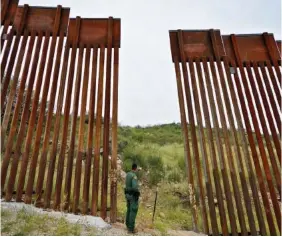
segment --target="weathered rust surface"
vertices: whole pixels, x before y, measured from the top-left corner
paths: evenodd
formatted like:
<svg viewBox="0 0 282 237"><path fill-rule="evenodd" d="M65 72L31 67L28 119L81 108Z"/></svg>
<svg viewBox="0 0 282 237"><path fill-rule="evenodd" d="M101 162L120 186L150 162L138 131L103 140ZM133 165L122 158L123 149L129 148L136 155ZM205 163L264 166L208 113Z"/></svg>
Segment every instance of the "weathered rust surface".
<svg viewBox="0 0 282 237"><path fill-rule="evenodd" d="M1 25L4 25L6 21L8 21L10 26L13 23L14 17L15 14L18 6L19 0L3 0L5 1L1 1Z"/></svg>
<svg viewBox="0 0 282 237"><path fill-rule="evenodd" d="M281 196L281 172L279 168L279 166L276 162L276 155L274 152L272 145L271 138L267 128L267 121L265 117L264 117L262 104L260 102L258 92L255 87L253 82L252 84L251 82L251 89L253 92L255 104L258 112L258 115L256 119L260 121L262 128L266 145L270 159L277 187L277 189ZM246 65L249 81L254 81L253 75L251 69L250 65L247 61Z"/></svg>
<svg viewBox="0 0 282 237"><path fill-rule="evenodd" d="M227 112L229 123L231 128L232 136L233 141L229 142L235 144L234 148L236 157L235 160L235 165L239 166L238 167L238 174L240 177L241 185L242 187L246 210L249 222L250 227L250 231L252 235L257 235L255 224L254 217L252 210L252 205L248 187L246 181L246 176L244 172L244 166L243 159L244 155L247 160L248 156L244 154L242 155L240 151L240 146L239 142L240 140L240 136L239 131L236 131L235 123L232 117L232 101L236 100L234 93L234 91L230 91L231 97L228 96L227 87L231 88L230 83L232 80L231 75L227 72L227 80L224 81L229 84L227 86L223 81L221 84L223 89L224 99L227 108ZM224 64L223 71L228 67L228 62L226 57L223 57ZM236 176L236 171L233 163L232 174L233 177ZM237 184L237 188L233 188L238 195L240 191ZM238 115L239 114L237 109L235 109ZM246 232L246 227L244 227L244 228ZM242 220L241 219L240 226L241 224ZM243 233L243 227L242 230ZM234 107L237 105L233 106ZM227 131L227 126L226 129Z"/></svg>
<svg viewBox="0 0 282 237"><path fill-rule="evenodd" d="M181 75L180 70L179 63L177 58L175 58L174 63L176 75L177 88L178 94L180 113L181 121L184 140L185 157L185 161L186 165L188 179L189 195L192 196L195 190L193 178L192 161L191 154L189 146L189 137L188 132L186 115L184 103L184 99L182 83ZM194 230L197 231L198 229L198 224L197 213L195 208L193 208L192 211L192 215L194 227Z"/></svg>
<svg viewBox="0 0 282 237"><path fill-rule="evenodd" d="M175 65L178 93L182 88L181 81L183 77L186 94L190 94L190 87L193 94L197 123L193 121L194 112L192 108L193 101L187 101L189 119L186 118L183 101L183 95L178 96L179 100L182 128L189 121L192 133L196 126L198 126L199 136L196 143L188 144L185 137L188 132L183 129L184 143L191 147L195 152L194 156L189 156L189 148L185 148L187 163L191 165L199 160L206 173L200 173L200 179L205 180L207 184L214 178L215 189L209 198L210 186L206 184L206 189L200 192L207 193L207 202L203 204L209 207L210 212L211 228L207 228L205 222L207 213L202 213L203 224L202 229L208 234L218 235L218 231L225 235L231 234L236 236L239 232L244 235L271 234L276 235L280 233L281 209L279 209L278 199L281 193L281 161L280 138L281 112L274 102L281 100L281 76L281 57L278 49L280 44L275 41L272 34L265 33L252 35L241 35L221 36L219 30L186 31L170 31L170 44L173 61ZM220 219L219 229L215 228L218 223L212 223L212 218L218 215ZM205 126L209 141L205 141L201 135ZM214 198L218 199L218 207L214 207ZM196 152L198 141L202 152ZM223 192L220 184L222 183L226 199L222 198ZM191 173L188 177L188 183L193 178ZM178 65L182 61L182 73ZM215 105L217 105L220 117L217 114ZM180 32L182 41L177 40ZM255 80L258 84L259 92L255 85ZM198 201L202 205L201 194ZM197 80L200 92L195 85ZM192 84L187 83L189 76ZM189 71L185 64L189 62ZM203 107L203 116L201 111L199 107ZM270 110L275 114L273 119ZM229 216L228 225L225 219ZM267 86L265 92L263 82ZM268 96L271 104L266 101ZM217 155L219 159L211 158ZM259 102L261 95L263 102ZM224 141L220 137L223 133ZM200 170L199 163L196 170ZM270 200L267 192L269 188ZM259 194L261 194L262 204L260 200ZM227 211L223 208L227 204ZM217 147L217 153L213 151ZM253 93L254 102L251 97ZM275 130L277 125L279 131ZM247 115L250 110L250 117ZM205 151L209 149L209 154ZM209 158L212 162L208 163ZM213 172L209 173L210 168ZM206 85L204 89L204 80ZM208 108L209 103L210 113Z"/></svg>
<svg viewBox="0 0 282 237"><path fill-rule="evenodd" d="M220 221L223 235L228 235L227 222L224 204L223 197L223 192L220 184L219 167L221 167L221 164L217 165L216 152L216 148L217 150L219 155L217 156L222 157L222 142L220 138L219 129L219 124L216 111L216 106L217 102L215 98L213 97L212 88L212 76L210 72L208 67L207 58L204 57L202 61L203 61L203 66L205 74L206 81L207 87L208 92L207 93L209 99L211 112L210 116L211 120L215 122L213 124L215 128L215 135L216 145L214 149L213 147L212 128L207 118L208 114L204 112L206 117L205 118L209 132L209 140L211 141L212 153L212 167L215 186L216 192L216 197L218 201L218 207L220 215ZM213 201L210 205L214 205Z"/></svg>
<svg viewBox="0 0 282 237"><path fill-rule="evenodd" d="M16 90L18 85L18 81L24 55L26 48L27 41L28 37L28 32L26 31L25 30L23 39L21 45L21 46L15 71L11 85L10 91L8 96L7 101L5 108L5 111L3 108L4 116L3 121L1 129L2 134L6 134L6 132L9 120L11 113L14 97L16 93ZM1 150L2 152L3 148L5 136L1 136Z"/></svg>
<svg viewBox="0 0 282 237"><path fill-rule="evenodd" d="M253 124L255 129L255 133L257 138L258 145L260 152L263 165L268 186L272 201L274 211L276 216L278 227L278 229L282 227L278 224L281 223L281 213L278 202L276 193L274 187L274 183L271 176L270 169L267 158L264 145L263 142L258 123L258 120L255 116L255 112L254 105L252 102L251 98L251 94L247 84L247 78L242 66L240 58L238 53L238 49L237 40L235 35L231 35L232 44L236 59L240 72L247 99L248 103L248 105L251 115ZM243 100L241 98L241 104L243 104ZM239 87L238 83L237 85L237 89ZM269 157L271 158L269 159L273 158L275 157Z"/></svg>
<svg viewBox="0 0 282 237"><path fill-rule="evenodd" d="M210 168L208 167L208 163L211 158L211 157L208 158L208 154L213 157L214 160L216 157L216 153L215 148L212 137L212 131L210 121L208 117L208 111L207 102L204 90L203 77L203 72L201 68L201 64L198 58L196 58L196 67L198 78L198 82L200 90L200 92L195 91L197 95L195 98L195 101L201 97L202 99L203 110L203 114L202 116L199 112L201 124L200 122L200 125L201 133L204 134L204 125L203 121L206 121L207 128L208 130L207 135L208 133L207 141L205 141L205 136L202 135L203 142L206 146L207 148L202 150L206 153L204 154L206 157L205 162L206 170L207 174L208 182L206 182L206 187L208 195L209 205L211 223L212 227L212 232L216 235L220 234L219 233L218 226L217 222L216 215L215 205L213 205L213 200L212 181L210 172ZM196 84L196 81L193 83Z"/></svg>
<svg viewBox="0 0 282 237"><path fill-rule="evenodd" d="M281 152L281 146L279 138L280 130L278 126L278 134L277 132L274 123L275 125L275 120L271 115L270 107L268 103L267 102L267 94L264 89L263 86L263 78L260 76L259 71L258 64L255 62L253 62L252 65L257 79L256 81L258 85L262 100L263 106L266 112L267 120L269 124L271 132L271 133L276 149L277 156L279 157L280 165L281 163L281 158L280 160ZM250 83L253 84L254 82L253 83L252 79Z"/></svg>
<svg viewBox="0 0 282 237"><path fill-rule="evenodd" d="M3 56L1 62L1 82L2 84L5 79L5 71L9 54L10 52L13 39L14 31L14 27L12 26L7 34L6 38L6 42L4 51ZM1 54L3 48L1 46ZM2 43L1 45L3 45Z"/></svg>
<svg viewBox="0 0 282 237"><path fill-rule="evenodd" d="M96 117L95 129L94 154L93 174L92 185L92 205L91 209L92 215L97 215L98 201L99 179L100 161L100 142L101 134L102 116L103 94L103 85L104 69L103 71L104 65L105 51L105 47L102 46L100 49L100 54L99 59L100 57L99 68L98 90Z"/></svg>
<svg viewBox="0 0 282 237"><path fill-rule="evenodd" d="M93 47L92 70L91 80L90 91L89 120L89 124L87 138L87 154L85 168L84 182L83 191L83 195L84 209L89 206L90 181L91 177L92 153L93 149L94 119L95 104L96 98L96 93L97 71L97 63L98 47Z"/></svg>
<svg viewBox="0 0 282 237"><path fill-rule="evenodd" d="M19 88L18 95L15 108L13 112L13 119L11 125L10 125L12 129L14 127L17 121L19 114L20 107L22 103L22 101L24 94L25 88L25 84L27 80L27 76L31 60L32 51L31 49L33 48L35 39L35 33L34 31L30 39L28 51L26 59L27 59L27 63L25 64ZM4 119L2 126L2 131L6 130L5 121ZM5 144L4 142L6 134L6 133L3 132L1 138L2 140L3 138L3 144ZM37 42L37 45L40 45L41 41L39 39ZM9 148L6 146L1 148L4 150L5 149L6 150ZM29 81L29 85L31 85L31 81ZM8 123L11 121L8 121L7 124L8 127ZM4 165L4 159L2 165ZM14 130L13 134L13 136L15 132ZM10 133L12 130L11 128ZM38 46L35 47L38 48Z"/></svg>
<svg viewBox="0 0 282 237"><path fill-rule="evenodd" d="M50 80L53 63L54 56L58 33L60 32L64 34L65 28L59 28L63 12L69 12L68 8L63 10L61 6L58 6L56 10L55 21L53 28L52 35L52 42L50 48L48 61L47 66L47 70L44 84L42 97L41 101L40 112L37 124L36 131L35 143L34 145L32 159L30 165L29 174L29 178L26 190L25 200L26 204L31 202L32 194L33 182L36 169L37 165L37 160L40 147L40 144L43 127L43 121L45 116L47 97L50 85ZM57 84L57 77L53 77L53 83ZM22 171L20 171L25 173L26 167L23 167ZM60 37L60 41L64 40L63 39L62 34ZM57 64L56 67L60 67L60 64ZM54 86L51 87L54 88ZM23 180L24 182L24 177Z"/></svg>
<svg viewBox="0 0 282 237"><path fill-rule="evenodd" d="M23 123L20 130L19 135L16 142L15 149L14 157L13 158L15 162L13 162L11 167L9 180L8 184L7 193L5 197L6 201L10 201L11 196L8 194L11 194L15 180L18 167L18 163L20 156L22 156L21 163L21 167L18 180L18 187L22 188L24 183L26 171L29 160L29 155L31 147L32 137L33 130L36 122L36 118L37 108L39 101L39 97L41 90L43 79L44 65L45 65L47 50L48 50L50 35L48 31L44 38L43 48L41 52L42 52L42 58L40 62L38 75L36 83L35 90L33 94L32 107L30 115L28 122L28 126L27 130L26 141L24 142L24 134L25 132L27 123ZM21 149L23 142L24 144L24 149L22 154ZM26 103L25 108L29 109L30 105Z"/></svg>
<svg viewBox="0 0 282 237"><path fill-rule="evenodd" d="M8 27L12 25L13 23L19 1L20 0L3 0L5 1L1 1L1 24L3 27L1 37L1 53L3 48L5 40L7 37L7 33ZM3 76L1 79L1 83L2 81L2 80ZM2 63L1 66L2 68ZM1 75L3 75L2 73Z"/></svg>
<svg viewBox="0 0 282 237"><path fill-rule="evenodd" d="M208 221L207 212L207 208L205 204L204 196L205 196L203 184L202 174L202 170L199 153L198 146L197 138L193 113L192 104L192 99L191 95L188 90L190 88L187 68L185 56L183 52L183 50L181 50L180 53L180 60L182 68L184 81L184 89L186 97L186 102L188 109L189 121L192 126L191 130L192 134L192 138L193 150L195 156L195 160L197 173L197 179L199 188L200 196L200 204L203 221L203 227L204 231L208 233L209 232ZM181 49L183 49L185 40L181 31L177 31L177 36L178 44L180 48ZM206 182L207 179L206 174L204 171L204 176ZM199 141L202 142L202 140Z"/></svg>
<svg viewBox="0 0 282 237"><path fill-rule="evenodd" d="M282 41L281 40L277 40L276 43L277 49L279 52L281 56L281 54L282 50L281 52L282 46Z"/></svg>
<svg viewBox="0 0 282 237"><path fill-rule="evenodd" d="M43 184L45 175L45 171L47 163L47 157L49 142L50 133L50 129L48 130L47 131L48 126L50 128L52 120L53 112L54 111L50 108L48 112L48 118L47 125L46 125L44 138L40 161L39 163L39 167L38 178L36 188L36 193L37 197L36 199L36 203L40 202L41 198L41 191L43 188ZM66 77L67 73L67 66L69 54L69 47L66 46L65 48L63 60L63 64L59 90L58 101L57 99L56 117L55 124L54 128L56 129L58 126L58 122L60 122L60 115L62 108ZM49 164L48 171L49 173L49 171L54 164L55 163L51 160Z"/></svg>
<svg viewBox="0 0 282 237"><path fill-rule="evenodd" d="M73 99L74 99L74 112L73 118L76 118L78 112L79 100L79 95L81 86L82 74L82 67L83 53L83 49L82 45L79 49L79 53L77 67L77 72L75 84L75 91ZM72 209L75 214L77 211L77 204L75 203L78 203L79 196L77 196L77 186L79 185L80 181L76 175L74 182L75 182L74 191L73 205ZM81 165L79 161L77 160L75 161L77 162L76 169L76 174L78 167L81 171ZM73 137L76 137L76 129L73 129L75 130L71 130L74 132ZM78 133L78 138L80 137ZM72 166L70 168L72 171ZM76 140L75 138L74 142ZM79 154L79 149L78 152ZM73 161L73 156L72 159Z"/></svg>
<svg viewBox="0 0 282 237"><path fill-rule="evenodd" d="M71 185L73 166L74 153L76 136L76 126L78 113L79 99L81 83L82 68L83 52L83 46L81 45L78 49L79 53L78 56L77 67L74 92L73 101L72 127L71 131L70 152L69 153L67 167L67 177L66 182L68 182L68 188L70 189L65 189L65 194L68 193L66 196L70 195L71 189ZM71 70L73 71L68 80L68 88L65 102L64 119L62 143L61 147L57 177L57 188L56 192L61 191L58 188L61 182L60 176L62 176L63 169L64 165L64 157L66 146L67 140L68 124L70 109L72 88L73 86L73 79L75 67L75 60L77 51L76 44L72 49ZM77 28L77 37L79 37L81 19L77 19L77 25L79 25ZM60 193L57 193L58 197L60 197ZM65 202L67 203L70 201L68 200ZM72 211L76 213L75 209ZM55 203L56 205L59 203ZM76 202L76 200L73 201Z"/></svg>
<svg viewBox="0 0 282 237"><path fill-rule="evenodd" d="M103 218L107 218L107 200L111 194L111 221L116 222L117 202L116 182L112 183L116 178L117 138L118 52L120 45L120 19L111 18L81 18L69 19L70 9L61 6L51 7L18 6L18 0L3 0L1 4L1 24L2 28L1 43L5 46L1 50L2 57L1 66L1 100L3 119L1 123L1 150L3 157L1 168L1 188L6 200L10 201L15 194L16 201L24 201L28 203L34 202L39 206L52 207L56 209L67 209L70 205L73 211L88 214L89 210L97 210L98 192L101 192L102 207L100 214ZM99 173L100 145L104 147L102 175L103 173L102 188L97 185L90 185L90 182L98 184ZM94 205L89 203L90 187L95 188L94 197ZM86 166L83 168L84 149L87 145L87 153ZM88 103L90 110L89 123L85 123ZM107 192L108 178L111 178L111 193ZM111 169L107 168L110 153L114 157L111 161ZM81 203L80 189L83 182L83 195ZM71 131L68 135L70 118L72 119ZM79 127L78 145L76 141L76 132ZM99 67L99 84L96 76L96 72ZM91 84L90 96L87 95L89 84ZM102 55L98 63L97 57L98 52ZM100 136L104 137L103 144L100 144ZM105 63L104 59L106 49L108 55ZM105 109L105 114L101 114L103 105ZM98 101L98 109L95 108L95 101ZM114 75L110 75L114 64ZM66 183L62 193L62 182ZM106 83L103 89L104 74ZM111 93L112 89L114 94L112 102ZM74 200L70 200L72 192ZM110 148L111 136L113 141ZM114 58L110 57L114 51ZM110 107L113 109L111 117ZM102 117L106 118L102 124ZM95 181L90 179L95 176ZM93 135L94 128L96 136ZM73 181L73 170L75 173Z"/></svg>
<svg viewBox="0 0 282 237"><path fill-rule="evenodd" d="M218 79L214 85L215 87L215 93L218 97L218 104L222 127L223 129L223 134L225 142L227 161L229 168L225 167L227 171L229 169L229 173L231 181L233 188L233 194L228 190L227 190L229 197L227 196L228 199L232 200L232 195L234 195L236 205L237 209L237 212L242 234L245 235L247 234L244 217L242 205L240 199L239 189L238 187L236 173L234 167L234 154L232 153L231 146L232 143L235 143L234 140L232 142L232 136L229 135L227 124L229 119L230 124L232 119L230 113L231 111L228 105L227 100L228 102L228 97L226 89L223 85L225 85L225 80L221 63L216 44L216 40L215 35L212 29L210 32L212 44L215 56L215 64L218 70L219 74ZM223 107L224 102L227 107L227 113L228 121L226 118ZM220 87L224 88L222 96L223 101L221 103L220 99ZM227 182L224 186L230 186ZM239 159L236 156L235 160ZM237 155L236 153L235 151L235 155ZM233 214L236 215L236 213Z"/></svg>
<svg viewBox="0 0 282 237"><path fill-rule="evenodd" d="M20 19L21 24L15 25L17 24L13 24L11 32L12 35L13 33L16 35L12 50L10 57L9 63L7 66L7 70L8 71L4 72L7 61L3 62L3 68L1 63L1 74L4 77L3 82L1 86L2 90L1 91L1 108L3 108L4 103L6 96L8 88L12 75L13 68L16 60L16 57L20 41L21 35L22 35L24 31L24 27L29 9L28 5L26 5L21 9L23 9L23 13L21 15ZM4 59L7 60L8 58L8 54L6 54Z"/></svg>
<svg viewBox="0 0 282 237"><path fill-rule="evenodd" d="M190 30L192 31L184 31L183 34L183 47L184 59L187 63L189 58L202 57L206 57L215 56L212 47L210 39L209 32L207 31L201 31L203 30L196 31ZM177 57L177 58L180 62L181 54L179 51L179 45L177 39L177 31L170 31L171 52L172 52L173 57ZM219 52L220 56L224 54L224 50L223 46L221 42L221 37L220 32L219 30L215 30L215 34L217 45Z"/></svg>
<svg viewBox="0 0 282 237"><path fill-rule="evenodd" d="M111 208L112 206L110 213L110 217L112 222L116 222L117 216L117 158L118 152L117 147L117 137L118 115L118 85L119 53L119 49L116 45L116 47L114 47L114 57L113 82L112 111L112 154L111 159L112 157L111 164L111 185L110 196L111 196L110 203Z"/></svg>
<svg viewBox="0 0 282 237"><path fill-rule="evenodd" d="M104 108L104 126L103 131L104 129L103 138L103 151L102 178L101 199L101 217L104 218L106 217L107 200L108 182L108 167L109 147L110 124L111 90L111 66L112 56L113 34L113 19L109 17L108 23L107 42L107 46L106 69L105 99Z"/></svg>
<svg viewBox="0 0 282 237"><path fill-rule="evenodd" d="M84 146L83 142L84 138L84 130L85 116L86 110L87 94L89 75L90 53L90 47L88 44L86 48L85 59L85 69L83 79L82 95L81 102L81 112L79 128L79 138L78 151L76 161L75 179L76 181L74 193L74 206L73 210L76 210L79 202L80 191L82 164L82 160L84 153ZM83 202L84 206L82 208L82 213L85 214L88 212L88 206L86 206Z"/></svg>
<svg viewBox="0 0 282 237"><path fill-rule="evenodd" d="M72 118L71 137L67 162L66 176L65 183L65 187L64 191L65 201L64 199L65 207L63 208L67 209L69 205L71 187L72 171L73 167L74 145L75 140L76 120L77 115L75 103L73 102L74 108ZM68 47L71 47L73 43L74 45L71 50L72 50L71 56L69 78L68 76L67 93L65 103L65 111L69 111L67 109L70 105L70 99L71 92L73 85L74 72L75 66L75 62L77 47L77 43L76 43L79 39L79 35L81 24L81 19L82 18L78 17L74 20L73 18L70 22L75 21L74 30L70 30L76 32L72 39L69 34L68 38ZM64 159L64 153L62 149L66 149L62 146L61 150L61 154L59 163L61 167L61 171L63 169ZM62 181L57 179L56 190L58 197L60 196L59 191L60 193L60 187ZM67 128L68 124L66 122L66 117L64 117L65 127L65 133L67 132ZM58 130L60 125L60 114L58 114ZM59 202L56 198L54 205L58 205ZM69 113L65 115L69 118ZM75 102L75 95L73 99ZM61 113L59 110L57 113ZM65 134L65 140L67 135ZM59 172L58 175L62 175ZM74 93L77 94L78 92ZM74 28L69 28L72 29ZM77 89L77 84L76 87Z"/></svg>
<svg viewBox="0 0 282 237"><path fill-rule="evenodd" d="M22 98L19 96L17 100L13 116L7 141L4 145L5 147L5 151L2 163L1 172L1 187L2 191L4 189L5 181L7 176L7 172L9 164L11 158L11 154L13 146L14 141L14 137L17 131L17 128L19 113L22 106ZM21 120L18 137L22 137L23 135L24 129L22 129L26 124L31 98L32 91L34 82L36 69L38 62L37 60L33 60L33 62L31 66L31 73L26 94L26 98L24 108L22 113ZM42 33L40 33L38 38L36 47L35 56L39 57L40 48L42 41ZM21 88L23 93L25 89L23 83ZM17 163L18 162L16 159L12 159ZM26 76L28 75L24 75L24 79Z"/></svg>

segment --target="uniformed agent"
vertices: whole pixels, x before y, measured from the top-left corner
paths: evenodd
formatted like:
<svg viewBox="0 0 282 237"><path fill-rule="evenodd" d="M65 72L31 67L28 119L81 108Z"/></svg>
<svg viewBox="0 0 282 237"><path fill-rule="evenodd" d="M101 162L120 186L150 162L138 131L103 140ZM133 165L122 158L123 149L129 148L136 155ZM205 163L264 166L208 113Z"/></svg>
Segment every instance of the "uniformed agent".
<svg viewBox="0 0 282 237"><path fill-rule="evenodd" d="M135 221L138 210L138 201L140 194L139 190L137 177L136 173L137 169L137 165L133 163L131 171L127 173L126 178L125 196L127 201L126 225L129 233L135 233L139 232L135 228Z"/></svg>

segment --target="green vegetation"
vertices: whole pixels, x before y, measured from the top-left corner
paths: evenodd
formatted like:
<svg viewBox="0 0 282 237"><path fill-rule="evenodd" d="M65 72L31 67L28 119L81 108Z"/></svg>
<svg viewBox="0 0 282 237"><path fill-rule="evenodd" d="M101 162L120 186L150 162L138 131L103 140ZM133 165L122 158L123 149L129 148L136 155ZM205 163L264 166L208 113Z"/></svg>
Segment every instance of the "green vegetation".
<svg viewBox="0 0 282 237"><path fill-rule="evenodd" d="M171 124L159 125L143 128L139 126L135 127L119 127L118 135L119 143L119 153L121 154L123 162L123 170L127 172L131 169L132 162L135 162L144 169L139 173L139 178L150 187L152 187L165 180L171 182L178 182L185 176L184 169L185 171L184 160L184 151L182 141L181 128L180 124L173 123Z"/></svg>
<svg viewBox="0 0 282 237"><path fill-rule="evenodd" d="M119 142L128 141L141 142L160 145L161 146L168 144L178 143L182 143L183 142L182 138L181 127L179 123L170 123L172 124L167 124L159 125L144 127L138 126L134 127L124 126L119 126L118 135L119 133Z"/></svg>
<svg viewBox="0 0 282 237"><path fill-rule="evenodd" d="M169 229L178 229L189 230L193 229L191 213L188 203L188 185L186 179L183 140L182 136L181 125L176 123L171 124L159 125L147 127L138 127L119 126L118 134L119 150L123 163L123 170L127 172L131 169L132 162L135 162L142 167L142 171L137 172L141 182L141 197L137 222L139 228L155 228L164 236ZM123 184L119 183L118 208L118 214L120 218L124 218L126 210L126 205L123 194L122 188ZM158 188L158 198L154 223L152 222L154 203L157 186Z"/></svg>
<svg viewBox="0 0 282 237"><path fill-rule="evenodd" d="M67 236L90 235L95 235L96 229L92 227L86 227L79 224L71 224L63 217L59 219L54 218L47 215L43 215L34 213L30 213L23 208L20 211L16 212L12 210L1 209L1 231L2 235L26 236L27 235L44 235Z"/></svg>

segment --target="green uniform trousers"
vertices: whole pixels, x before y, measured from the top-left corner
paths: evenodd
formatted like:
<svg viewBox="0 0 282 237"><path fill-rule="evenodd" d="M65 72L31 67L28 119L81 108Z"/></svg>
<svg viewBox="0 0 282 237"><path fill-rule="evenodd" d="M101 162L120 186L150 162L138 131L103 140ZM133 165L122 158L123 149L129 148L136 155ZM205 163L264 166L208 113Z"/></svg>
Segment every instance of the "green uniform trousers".
<svg viewBox="0 0 282 237"><path fill-rule="evenodd" d="M137 215L138 209L138 200L134 198L133 198L129 200L127 198L127 208L126 221L126 225L129 231L133 231L135 227L135 220Z"/></svg>

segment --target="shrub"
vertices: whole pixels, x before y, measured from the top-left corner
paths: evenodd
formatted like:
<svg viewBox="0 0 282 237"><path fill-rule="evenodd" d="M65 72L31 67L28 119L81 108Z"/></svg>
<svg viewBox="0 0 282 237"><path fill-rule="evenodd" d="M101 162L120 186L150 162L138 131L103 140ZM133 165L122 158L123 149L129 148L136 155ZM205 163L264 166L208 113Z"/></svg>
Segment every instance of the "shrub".
<svg viewBox="0 0 282 237"><path fill-rule="evenodd" d="M138 164L136 165L143 167L141 168L146 168L147 164L146 163L146 158L143 153L141 148L137 146L133 143L130 144L129 143L125 149L124 148L123 155L123 161L125 162L129 162L131 163L130 168L131 171L131 165L134 163ZM126 169L125 171L127 171Z"/></svg>
<svg viewBox="0 0 282 237"><path fill-rule="evenodd" d="M161 232L161 235L167 235L167 231L168 227L166 223L165 223L160 220L156 220L154 224L155 228Z"/></svg>
<svg viewBox="0 0 282 237"><path fill-rule="evenodd" d="M170 171L174 168L170 165L166 165L166 169L165 167L166 171Z"/></svg>
<svg viewBox="0 0 282 237"><path fill-rule="evenodd" d="M164 170L164 164L162 158L158 156L154 156L152 155L147 158L147 162L149 167L155 169L162 171Z"/></svg>
<svg viewBox="0 0 282 237"><path fill-rule="evenodd" d="M164 174L158 171L153 171L149 173L148 180L148 184L150 187L155 186L162 181L162 180L164 176Z"/></svg>
<svg viewBox="0 0 282 237"><path fill-rule="evenodd" d="M158 156L149 156L147 159L148 166L150 171L148 177L148 182L149 186L153 186L158 184L164 177L165 172L164 171L164 164L162 158Z"/></svg>
<svg viewBox="0 0 282 237"><path fill-rule="evenodd" d="M126 159L128 160L124 160L123 165L123 169L125 172L129 172L131 170L132 162L130 159Z"/></svg>
<svg viewBox="0 0 282 237"><path fill-rule="evenodd" d="M186 167L185 160L184 159L186 158L182 157L178 157L178 160L177 164L178 162L178 167L179 167L181 171L185 173Z"/></svg>
<svg viewBox="0 0 282 237"><path fill-rule="evenodd" d="M122 153L127 146L128 145L128 141L125 140L118 143L118 153Z"/></svg>
<svg viewBox="0 0 282 237"><path fill-rule="evenodd" d="M169 173L167 178L169 182L172 182L177 183L181 181L182 177L181 173L177 170L175 169L173 170Z"/></svg>
<svg viewBox="0 0 282 237"><path fill-rule="evenodd" d="M146 167L146 158L141 155L137 154L133 155L132 153L132 155L128 155L124 156L123 161L124 171L127 172L131 170L133 162L134 163L136 163L139 167L141 166L142 168Z"/></svg>

